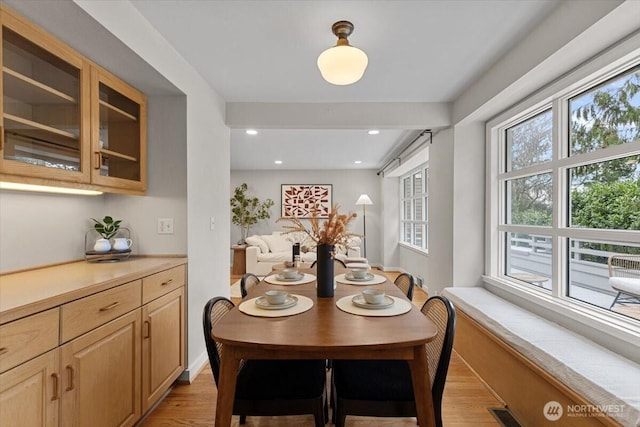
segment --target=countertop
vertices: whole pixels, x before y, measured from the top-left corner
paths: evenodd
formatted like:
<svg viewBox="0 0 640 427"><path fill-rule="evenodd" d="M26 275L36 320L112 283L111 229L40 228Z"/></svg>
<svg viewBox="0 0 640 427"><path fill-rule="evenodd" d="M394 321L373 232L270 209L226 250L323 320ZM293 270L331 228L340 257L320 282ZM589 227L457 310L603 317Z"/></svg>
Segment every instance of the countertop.
<svg viewBox="0 0 640 427"><path fill-rule="evenodd" d="M0 275L0 325L4 323L42 311L146 276L161 271L187 263L187 257L138 256L123 261L108 263L89 263L83 260Z"/></svg>

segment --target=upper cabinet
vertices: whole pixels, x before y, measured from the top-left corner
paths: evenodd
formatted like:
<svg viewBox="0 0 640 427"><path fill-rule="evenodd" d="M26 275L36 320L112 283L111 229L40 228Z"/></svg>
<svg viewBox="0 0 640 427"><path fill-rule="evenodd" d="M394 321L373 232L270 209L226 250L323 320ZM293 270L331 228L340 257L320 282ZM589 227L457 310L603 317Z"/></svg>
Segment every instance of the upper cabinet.
<svg viewBox="0 0 640 427"><path fill-rule="evenodd" d="M135 190L144 191L146 187L146 104L145 96L135 89L127 85L106 71L93 67L92 72L92 85L91 102L93 162L92 174L92 182L96 184Z"/></svg>
<svg viewBox="0 0 640 427"><path fill-rule="evenodd" d="M73 50L42 30L0 4L0 14L2 45L0 60L2 79L0 83L2 127L0 133L0 180L48 185L97 189L107 192L120 192L143 194L146 190L146 98L143 94Z"/></svg>

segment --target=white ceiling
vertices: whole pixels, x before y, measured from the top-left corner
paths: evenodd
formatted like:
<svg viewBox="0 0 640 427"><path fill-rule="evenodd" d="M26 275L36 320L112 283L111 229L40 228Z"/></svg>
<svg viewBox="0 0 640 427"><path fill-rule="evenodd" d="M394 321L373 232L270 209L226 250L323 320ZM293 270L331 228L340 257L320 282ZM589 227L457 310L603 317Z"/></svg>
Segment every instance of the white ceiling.
<svg viewBox="0 0 640 427"><path fill-rule="evenodd" d="M467 0L431 1L379 0L375 1L169 0L130 0L148 20L200 73L227 102L343 103L348 102L453 102L460 93L529 32L553 9L559 0ZM239 128L231 133L231 169L306 169L379 168L397 146L407 142L411 132L404 130L386 130L376 136L368 136L364 130L261 130L257 136L249 137ZM320 52L336 43L330 27L334 21L349 19L356 27L349 41L369 55L369 65L362 80L350 86L333 86L324 81L317 70L316 59ZM283 165L273 165L276 159L283 160ZM353 165L354 160L362 160L362 165Z"/></svg>

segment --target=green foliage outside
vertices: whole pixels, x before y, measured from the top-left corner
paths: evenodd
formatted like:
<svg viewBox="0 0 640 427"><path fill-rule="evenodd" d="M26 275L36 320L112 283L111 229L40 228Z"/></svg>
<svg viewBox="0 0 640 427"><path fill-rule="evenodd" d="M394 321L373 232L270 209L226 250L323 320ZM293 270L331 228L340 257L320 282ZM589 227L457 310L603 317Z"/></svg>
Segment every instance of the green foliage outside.
<svg viewBox="0 0 640 427"><path fill-rule="evenodd" d="M270 219L270 214L269 210L274 204L273 200L269 199L261 201L256 197L247 197L248 184L244 183L235 188L233 196L230 200L232 216L232 223L241 227L242 237L240 243L244 243L248 234L250 227L256 224L261 220Z"/></svg>
<svg viewBox="0 0 640 427"><path fill-rule="evenodd" d="M580 227L606 229L640 230L640 182L613 182L608 184L596 183L592 184L584 191L572 191L572 225Z"/></svg>

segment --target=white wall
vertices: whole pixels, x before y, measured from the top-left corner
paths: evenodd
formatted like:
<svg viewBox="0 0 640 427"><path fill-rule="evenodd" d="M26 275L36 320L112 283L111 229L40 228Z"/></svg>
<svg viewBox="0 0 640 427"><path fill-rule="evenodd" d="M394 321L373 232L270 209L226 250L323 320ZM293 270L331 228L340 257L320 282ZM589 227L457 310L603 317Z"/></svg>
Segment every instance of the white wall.
<svg viewBox="0 0 640 427"><path fill-rule="evenodd" d="M367 258L371 264L378 265L382 264L381 223L382 200L379 190L379 178L374 170L293 170L271 171L262 170L256 171L238 170L231 172L231 180L230 187L231 191L245 181L248 185L249 189L247 194L262 199L271 198L275 203L271 210L271 219L262 222L250 230L250 234L265 234L280 230L285 222L275 223L281 213L281 184L332 184L333 204L340 204L340 212L354 212L358 215L351 228L352 232L363 234L362 207L354 205L360 194L365 193L369 195L374 204L366 207L367 251ZM231 229L231 242L236 243L240 238L240 230L234 224Z"/></svg>
<svg viewBox="0 0 640 427"><path fill-rule="evenodd" d="M452 284L459 286L477 285L481 283L481 276L484 272L485 234L484 228L485 210L485 147L484 143L485 135L485 124L476 122L468 125L460 125L456 126L452 136L455 141L453 157L453 178L452 247L453 259Z"/></svg>
<svg viewBox="0 0 640 427"><path fill-rule="evenodd" d="M451 130L444 130L434 135L429 149L428 214L429 218L428 233L428 254L403 246L398 245L400 208L399 195L399 179L395 177L384 178L383 188L385 202L384 221L384 230L385 268L396 268L422 278L424 287L430 295L439 294L442 289L452 285L452 270L453 266L451 237L452 233L453 185L453 134Z"/></svg>
<svg viewBox="0 0 640 427"><path fill-rule="evenodd" d="M76 196L6 191L0 192L0 271L16 270L34 266L75 260L84 258L84 245L85 233L91 226L91 217L102 218L106 208L105 196Z"/></svg>
<svg viewBox="0 0 640 427"><path fill-rule="evenodd" d="M124 220L131 231L135 253L144 254L187 254L187 158L186 125L186 98L182 96L153 96L148 98L148 148L147 152L148 172L148 188L146 196L107 195L105 213L113 213ZM157 234L157 218L174 218L174 234Z"/></svg>

